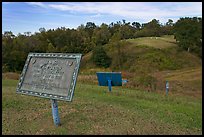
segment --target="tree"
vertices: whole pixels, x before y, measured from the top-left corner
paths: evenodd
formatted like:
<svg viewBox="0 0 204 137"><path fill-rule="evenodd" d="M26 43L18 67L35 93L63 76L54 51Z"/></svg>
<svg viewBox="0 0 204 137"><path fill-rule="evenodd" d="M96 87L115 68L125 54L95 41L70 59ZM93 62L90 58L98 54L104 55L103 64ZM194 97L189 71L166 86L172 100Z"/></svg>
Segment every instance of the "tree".
<svg viewBox="0 0 204 137"><path fill-rule="evenodd" d="M161 31L162 31L162 35L173 35L173 24L174 26L173 20L169 19L168 20L164 26L162 26Z"/></svg>
<svg viewBox="0 0 204 137"><path fill-rule="evenodd" d="M202 58L202 18L192 17L194 18L184 17L186 18L181 18L175 23L174 28L174 35L177 42L180 47L189 52L195 53Z"/></svg>
<svg viewBox="0 0 204 137"><path fill-rule="evenodd" d="M103 45L108 43L111 36L111 34L108 29L108 25L107 25L103 23L100 27L100 28L95 29L93 33L92 39L95 44L98 45Z"/></svg>
<svg viewBox="0 0 204 137"><path fill-rule="evenodd" d="M31 36L31 32L27 31L29 32L25 32L23 33L27 36Z"/></svg>
<svg viewBox="0 0 204 137"><path fill-rule="evenodd" d="M46 29L44 28L39 28L39 30L41 33L46 31Z"/></svg>
<svg viewBox="0 0 204 137"><path fill-rule="evenodd" d="M121 41L122 36L120 32L116 32L118 33L114 33L114 35L112 36L109 44L111 44L113 48L113 50L116 50L116 54L117 56L116 60L113 60L112 63L116 69L121 69L123 64L126 60L126 56L123 50L123 46L125 45L125 41Z"/></svg>
<svg viewBox="0 0 204 137"><path fill-rule="evenodd" d="M87 22L85 28L85 29L88 33L90 38L92 37L93 32L96 27L95 23L91 22Z"/></svg>
<svg viewBox="0 0 204 137"><path fill-rule="evenodd" d="M11 31L4 33L3 37L2 38L2 68L3 72L12 71L10 72L21 71L22 69L25 61L26 55L27 54L23 51L27 48L23 46L24 41L24 38L19 41L18 42L18 37L15 37Z"/></svg>
<svg viewBox="0 0 204 137"><path fill-rule="evenodd" d="M5 31L3 35L4 37L9 38L14 38L16 36L10 31Z"/></svg>
<svg viewBox="0 0 204 137"><path fill-rule="evenodd" d="M13 40L14 42L14 37L15 37L11 31L6 31L2 36L2 67L3 65L2 70L3 72L8 71L14 71L12 67L12 64L10 62L11 56L12 58L11 52L13 51L13 47L15 47L14 43Z"/></svg>
<svg viewBox="0 0 204 137"><path fill-rule="evenodd" d="M172 19L168 19L168 23L167 21L166 26L173 26L173 20Z"/></svg>
<svg viewBox="0 0 204 137"><path fill-rule="evenodd" d="M141 27L140 23L138 22L133 22L132 25L135 29L139 30Z"/></svg>
<svg viewBox="0 0 204 137"><path fill-rule="evenodd" d="M110 66L111 64L111 59L106 53L103 47L104 46L96 46L93 51L92 58L93 61L96 65L97 66L106 68Z"/></svg>
<svg viewBox="0 0 204 137"><path fill-rule="evenodd" d="M126 24L121 26L119 30L119 31L121 35L121 39L127 39L135 37L134 36L134 30L132 26L128 23Z"/></svg>
<svg viewBox="0 0 204 137"><path fill-rule="evenodd" d="M51 52L49 53L56 52L56 50L54 46L53 47L52 43L49 43L47 49L46 53L47 51L48 53Z"/></svg>
<svg viewBox="0 0 204 137"><path fill-rule="evenodd" d="M143 23L141 28L139 32L138 30L135 35L137 35L134 37L153 37L151 36L156 37L154 36L158 37L162 35L161 27L161 23L160 25L159 20L153 19L153 20L147 23Z"/></svg>

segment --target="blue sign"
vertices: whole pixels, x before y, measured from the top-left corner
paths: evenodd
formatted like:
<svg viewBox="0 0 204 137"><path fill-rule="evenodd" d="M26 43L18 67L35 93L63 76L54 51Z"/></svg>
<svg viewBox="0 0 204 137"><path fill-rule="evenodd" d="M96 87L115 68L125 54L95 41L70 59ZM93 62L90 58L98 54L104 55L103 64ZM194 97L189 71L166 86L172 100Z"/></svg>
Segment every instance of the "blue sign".
<svg viewBox="0 0 204 137"><path fill-rule="evenodd" d="M122 79L121 72L97 72L96 75L97 73L98 82L99 86L109 86L109 91L111 91L111 86L122 86Z"/></svg>

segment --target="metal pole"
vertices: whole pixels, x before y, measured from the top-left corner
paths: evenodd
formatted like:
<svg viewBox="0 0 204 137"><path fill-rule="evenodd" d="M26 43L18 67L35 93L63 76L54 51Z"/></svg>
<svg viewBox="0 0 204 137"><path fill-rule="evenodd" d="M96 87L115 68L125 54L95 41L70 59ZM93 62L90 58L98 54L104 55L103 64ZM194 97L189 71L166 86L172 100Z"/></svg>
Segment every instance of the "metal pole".
<svg viewBox="0 0 204 137"><path fill-rule="evenodd" d="M51 99L52 108L52 112L54 123L57 127L58 126L60 125L60 117L59 119L58 109L57 100L53 99Z"/></svg>
<svg viewBox="0 0 204 137"><path fill-rule="evenodd" d="M111 91L111 80L108 80L108 85L110 93Z"/></svg>
<svg viewBox="0 0 204 137"><path fill-rule="evenodd" d="M167 80L166 82L166 96L168 96L169 86L169 82Z"/></svg>

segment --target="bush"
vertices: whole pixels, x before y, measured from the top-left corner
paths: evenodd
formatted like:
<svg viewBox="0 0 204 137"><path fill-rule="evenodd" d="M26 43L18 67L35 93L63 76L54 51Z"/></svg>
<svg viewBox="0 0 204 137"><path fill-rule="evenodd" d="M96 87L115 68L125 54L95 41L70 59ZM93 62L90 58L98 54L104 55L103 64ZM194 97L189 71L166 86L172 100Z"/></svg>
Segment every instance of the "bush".
<svg viewBox="0 0 204 137"><path fill-rule="evenodd" d="M154 77L150 75L143 75L145 76L141 76L139 79L140 86L141 85L145 85L143 86L150 88L147 90L156 91L156 87L157 79Z"/></svg>
<svg viewBox="0 0 204 137"><path fill-rule="evenodd" d="M106 53L103 47L101 46L96 46L93 51L92 58L93 61L96 66L107 68L111 65L111 59Z"/></svg>

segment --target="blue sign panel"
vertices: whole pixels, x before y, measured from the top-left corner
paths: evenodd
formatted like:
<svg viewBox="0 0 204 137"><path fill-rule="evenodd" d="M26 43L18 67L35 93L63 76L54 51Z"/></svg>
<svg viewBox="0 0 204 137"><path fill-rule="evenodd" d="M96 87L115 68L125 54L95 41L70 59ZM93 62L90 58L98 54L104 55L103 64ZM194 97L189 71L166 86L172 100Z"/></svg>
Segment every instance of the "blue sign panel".
<svg viewBox="0 0 204 137"><path fill-rule="evenodd" d="M97 74L99 86L109 86L109 82L111 81L111 86L122 86L122 79L121 72L99 72L95 73Z"/></svg>

